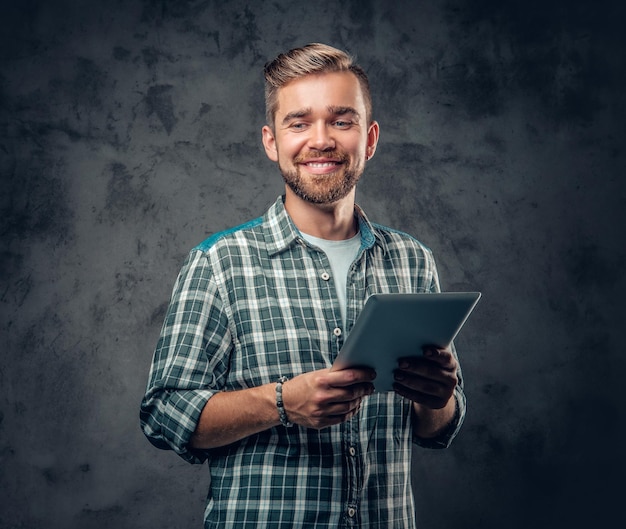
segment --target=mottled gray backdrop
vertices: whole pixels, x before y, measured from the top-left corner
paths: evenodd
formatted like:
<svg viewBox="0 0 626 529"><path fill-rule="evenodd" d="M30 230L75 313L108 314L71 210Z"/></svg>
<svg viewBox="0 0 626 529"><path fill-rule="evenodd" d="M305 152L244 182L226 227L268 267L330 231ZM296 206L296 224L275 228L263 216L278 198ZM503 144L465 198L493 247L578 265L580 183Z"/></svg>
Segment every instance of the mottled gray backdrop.
<svg viewBox="0 0 626 529"><path fill-rule="evenodd" d="M370 74L382 141L360 185L358 200L375 220L410 232L434 249L445 290L482 290L484 298L457 342L466 374L469 411L464 429L450 451L415 451L415 480L418 516L422 528L541 528L600 527L623 514L625 352L617 333L624 328L625 265L625 10L623 2L549 0L315 1L16 0L2 3L0 14L1 327L0 398L0 525L1 529L200 528L208 478L206 467L190 467L171 452L159 452L145 441L138 426L138 407L171 287L187 250L211 234L259 215L282 192L281 178L261 149L260 130L263 123L262 68L266 60L285 49L316 40L354 52Z"/></svg>

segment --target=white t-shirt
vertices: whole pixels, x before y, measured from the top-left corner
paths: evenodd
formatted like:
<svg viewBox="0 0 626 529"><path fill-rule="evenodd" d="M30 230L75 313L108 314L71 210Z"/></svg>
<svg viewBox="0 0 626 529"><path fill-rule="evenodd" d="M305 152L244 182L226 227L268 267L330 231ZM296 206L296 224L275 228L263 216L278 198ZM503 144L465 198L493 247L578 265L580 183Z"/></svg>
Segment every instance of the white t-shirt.
<svg viewBox="0 0 626 529"><path fill-rule="evenodd" d="M313 245L324 251L329 260L340 306L341 316L345 327L346 315L347 275L350 267L357 255L361 245L361 237L360 233L349 239L339 241L322 239L306 234L302 233L303 238Z"/></svg>

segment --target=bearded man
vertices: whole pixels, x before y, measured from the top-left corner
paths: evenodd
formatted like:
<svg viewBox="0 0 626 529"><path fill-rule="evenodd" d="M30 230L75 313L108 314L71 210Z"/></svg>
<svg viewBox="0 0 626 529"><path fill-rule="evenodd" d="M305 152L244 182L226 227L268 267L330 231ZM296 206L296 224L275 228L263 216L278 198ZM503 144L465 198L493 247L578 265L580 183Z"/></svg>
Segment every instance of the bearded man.
<svg viewBox="0 0 626 529"><path fill-rule="evenodd" d="M329 369L369 295L379 293L439 292L439 278L431 251L412 236L370 222L355 202L356 186L369 159L376 153L380 125L373 119L369 81L364 71L344 52L323 44L312 44L283 53L265 66L266 123L261 132L266 155L277 164L285 182L285 193L259 218L209 238L190 252L177 279L155 354L141 410L142 430L156 447L173 450L190 463L208 462L211 480L205 513L205 528L415 528L415 516L410 474L413 443L428 448L446 448L458 432L466 412L461 373L454 347L443 349L430 348L398 363L393 392L373 392L374 371L366 368Z"/></svg>

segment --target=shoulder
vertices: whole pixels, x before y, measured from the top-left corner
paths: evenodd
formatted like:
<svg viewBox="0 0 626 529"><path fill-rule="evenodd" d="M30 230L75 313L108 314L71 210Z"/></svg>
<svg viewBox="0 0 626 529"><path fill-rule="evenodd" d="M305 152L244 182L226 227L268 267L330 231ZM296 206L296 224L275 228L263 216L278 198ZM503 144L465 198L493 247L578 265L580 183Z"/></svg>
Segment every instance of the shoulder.
<svg viewBox="0 0 626 529"><path fill-rule="evenodd" d="M264 217L260 217L229 229L218 232L212 235L192 249L203 253L207 253L214 249L221 247L227 247L233 244L239 244L242 239L250 238L254 239L257 235L264 221Z"/></svg>
<svg viewBox="0 0 626 529"><path fill-rule="evenodd" d="M414 236L407 232L372 222L372 226L377 236L381 238L389 252L402 252L419 253L432 259L432 252L430 248Z"/></svg>

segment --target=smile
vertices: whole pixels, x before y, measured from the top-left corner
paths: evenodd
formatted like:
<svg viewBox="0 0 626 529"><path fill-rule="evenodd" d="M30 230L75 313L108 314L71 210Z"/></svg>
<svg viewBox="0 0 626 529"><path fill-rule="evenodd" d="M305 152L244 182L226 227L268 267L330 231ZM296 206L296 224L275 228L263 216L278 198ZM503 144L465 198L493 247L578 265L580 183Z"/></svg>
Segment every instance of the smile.
<svg viewBox="0 0 626 529"><path fill-rule="evenodd" d="M312 168L322 168L333 167L340 164L338 163L340 162L309 162L304 165L306 165Z"/></svg>

